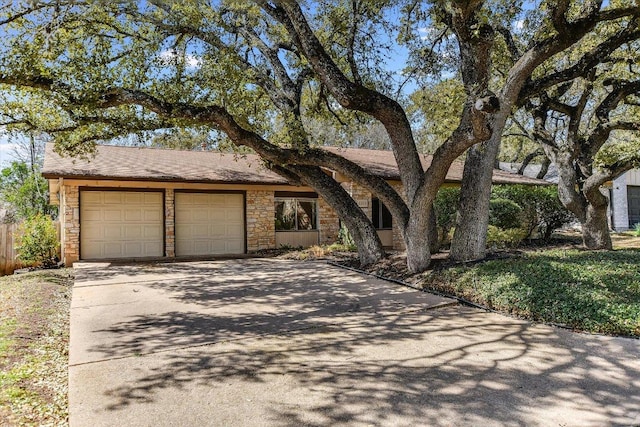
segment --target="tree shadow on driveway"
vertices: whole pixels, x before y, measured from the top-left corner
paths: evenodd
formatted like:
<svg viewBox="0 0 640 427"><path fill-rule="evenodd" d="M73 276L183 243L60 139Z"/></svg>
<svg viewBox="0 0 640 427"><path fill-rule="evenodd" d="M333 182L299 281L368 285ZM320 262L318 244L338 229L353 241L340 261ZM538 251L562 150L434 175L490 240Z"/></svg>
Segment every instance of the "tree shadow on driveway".
<svg viewBox="0 0 640 427"><path fill-rule="evenodd" d="M152 413L167 424L177 420L213 425L541 425L627 425L640 423L640 342L633 340L577 334L458 306L450 306L427 310L422 294L337 269L299 263L294 272L282 265L265 266L258 263L229 264L230 270L214 270L215 275L202 275L198 266L189 280L172 283L147 283L149 287L190 310L165 311L125 317L95 333L108 335L108 342L99 342L91 349L103 361L76 366L87 374L91 369L108 371L109 383L84 391L95 395L94 411L122 421Z"/></svg>

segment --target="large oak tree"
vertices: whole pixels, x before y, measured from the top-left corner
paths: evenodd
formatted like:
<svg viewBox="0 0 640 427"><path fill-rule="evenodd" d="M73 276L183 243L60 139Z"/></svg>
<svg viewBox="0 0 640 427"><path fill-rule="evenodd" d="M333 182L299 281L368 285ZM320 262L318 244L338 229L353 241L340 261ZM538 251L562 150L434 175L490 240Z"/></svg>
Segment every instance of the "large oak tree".
<svg viewBox="0 0 640 427"><path fill-rule="evenodd" d="M430 260L429 233L431 205L451 163L473 145L487 141L468 156L466 169L474 172L478 181L486 182L486 170L473 153L489 152L506 118L519 100L523 86L543 87L545 83L532 78L539 66L587 36L599 23L622 20L640 13L637 7L602 7L600 2L549 2L536 12L539 26L526 46L512 48L513 37L493 19L498 12L494 1L407 2L403 11L393 7L398 2L370 1L297 2L284 0L167 2L162 0L145 1L92 2L56 0L14 4L4 9L0 22L4 42L0 64L0 82L4 90L5 104L16 124L46 131L55 136L59 149L73 155L90 152L91 141L168 128L208 128L222 133L237 146L249 147L258 153L273 170L294 182L311 186L334 207L355 238L362 263L371 263L383 256L382 246L370 221L340 185L321 169L331 168L372 192L390 209L406 243L408 268L413 272L427 269ZM387 46L398 13L404 13L409 24L414 16L445 27L455 41L455 60L466 95L457 126L435 151L430 167L423 171L406 111L385 85L384 67L376 66L379 51ZM340 156L311 144L303 116L311 111L304 102L314 95L327 101L324 106L357 112L379 122L387 133L403 183L403 194L399 194L386 182ZM510 47L512 59L498 88L492 88L494 69L492 53L500 39ZM485 221L481 204L465 196L462 204L475 214L472 223Z"/></svg>
<svg viewBox="0 0 640 427"><path fill-rule="evenodd" d="M524 81L513 80L510 73L501 70L497 93L501 109L493 116L491 122L492 138L471 148L467 154L461 192L460 211L452 244L451 257L460 260L478 259L485 256L491 176L507 121L513 110L535 98L550 88L570 82L582 76L587 76L592 69L603 62L607 62L613 53L640 37L639 17L640 7L630 2L613 2L605 8L602 1L572 2L566 0L554 2L550 12L547 31L552 34L554 49L560 49ZM500 34L504 34L508 55L503 57L511 71L519 68L519 63L537 49L547 49L537 36L528 35L523 38L521 31L516 38L512 32L502 29ZM577 108L573 113L574 121L581 122L581 112ZM592 247L590 239L584 239L588 246ZM540 21L534 20L532 25L539 25Z"/></svg>

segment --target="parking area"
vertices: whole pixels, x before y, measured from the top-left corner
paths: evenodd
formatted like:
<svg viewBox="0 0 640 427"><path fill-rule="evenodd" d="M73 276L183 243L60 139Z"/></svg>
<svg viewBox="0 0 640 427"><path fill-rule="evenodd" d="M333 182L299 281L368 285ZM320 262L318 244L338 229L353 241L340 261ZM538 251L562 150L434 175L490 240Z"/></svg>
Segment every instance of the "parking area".
<svg viewBox="0 0 640 427"><path fill-rule="evenodd" d="M266 259L235 260L121 265L82 263L77 266L71 313L70 371L70 422L72 427L113 425L158 426L170 425L255 426L578 425L640 424L640 341L580 334L464 307L452 301L321 263Z"/></svg>

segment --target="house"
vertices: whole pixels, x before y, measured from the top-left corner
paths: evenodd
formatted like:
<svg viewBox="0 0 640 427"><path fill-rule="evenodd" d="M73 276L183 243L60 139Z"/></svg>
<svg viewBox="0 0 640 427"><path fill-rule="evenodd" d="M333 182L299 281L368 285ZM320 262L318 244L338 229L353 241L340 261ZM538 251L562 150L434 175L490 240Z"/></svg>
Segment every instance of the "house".
<svg viewBox="0 0 640 427"><path fill-rule="evenodd" d="M633 229L636 224L640 224L640 169L634 169L629 171L612 181L610 185L610 202L611 220L612 228L617 231L623 231Z"/></svg>
<svg viewBox="0 0 640 427"><path fill-rule="evenodd" d="M329 205L310 188L291 185L283 178L265 168L258 156L200 151L184 151L114 146L98 146L95 157L87 159L62 157L55 152L52 144L47 144L42 175L49 180L52 203L60 206L62 260L68 265L78 260L188 257L239 254L286 245L295 247L331 243L336 240L340 225L338 216ZM366 190L333 171L327 170L346 190L372 219L385 246L402 249L402 240L388 210ZM392 152L361 149L328 148L361 165L399 189L401 184ZM536 185L541 181L502 171L494 171L494 183ZM454 162L446 178L447 185L460 185L463 169L463 162ZM429 164L429 157L423 156L424 165Z"/></svg>

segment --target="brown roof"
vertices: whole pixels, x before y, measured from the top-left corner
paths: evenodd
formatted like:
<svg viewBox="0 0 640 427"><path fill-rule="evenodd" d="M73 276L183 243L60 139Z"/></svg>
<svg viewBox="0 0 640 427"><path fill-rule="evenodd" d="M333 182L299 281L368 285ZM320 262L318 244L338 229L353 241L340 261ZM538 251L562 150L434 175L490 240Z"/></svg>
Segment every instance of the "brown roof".
<svg viewBox="0 0 640 427"><path fill-rule="evenodd" d="M63 157L55 153L53 144L46 144L45 159L42 173L47 178L63 177L68 178L115 179L202 182L218 183L287 184L285 179L265 168L259 156L252 154L245 155L204 151L188 151L100 145L96 147L96 156L88 159ZM391 151L346 148L324 147L328 150L343 156L367 169L377 175L390 180L400 180L394 156ZM494 184L515 184L546 185L545 181L530 178L500 170L494 170L493 179ZM461 182L464 163L456 160L452 165L446 177L447 182ZM430 156L421 155L425 168L430 162Z"/></svg>
<svg viewBox="0 0 640 427"><path fill-rule="evenodd" d="M227 183L248 183L287 184L287 180L265 168L257 155L250 154L244 155L228 153L174 150L100 145L96 147L96 155L87 159L63 157L54 152L53 144L47 144L45 151L45 158L42 173L46 178L64 177L68 178L72 177L98 179L117 179Z"/></svg>

